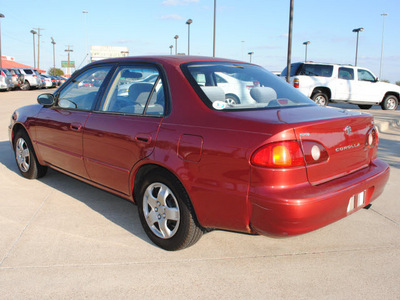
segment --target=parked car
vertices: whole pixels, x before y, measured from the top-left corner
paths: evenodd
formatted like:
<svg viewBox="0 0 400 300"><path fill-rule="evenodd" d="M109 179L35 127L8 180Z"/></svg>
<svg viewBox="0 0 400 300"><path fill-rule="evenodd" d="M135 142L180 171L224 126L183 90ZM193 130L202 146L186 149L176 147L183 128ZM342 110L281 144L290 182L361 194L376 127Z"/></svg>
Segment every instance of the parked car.
<svg viewBox="0 0 400 300"><path fill-rule="evenodd" d="M47 75L42 74L40 75L44 80L45 84L44 88L51 88L55 86L55 80L53 84L53 81L51 77Z"/></svg>
<svg viewBox="0 0 400 300"><path fill-rule="evenodd" d="M400 99L400 87L396 85L384 82L380 82L376 76L368 69L347 65L343 65L309 62L304 63L297 63L291 64L291 75L290 83L301 92L312 99L320 105L327 105L329 101L334 102L344 102L358 105L361 109L368 109L375 105L379 105L385 110L396 110ZM286 67L282 72L282 77L286 77L287 73Z"/></svg>
<svg viewBox="0 0 400 300"><path fill-rule="evenodd" d="M34 88L40 88L40 87L42 84L40 77L37 76L34 69L24 68L18 68L18 69L24 76L24 80L25 80L22 86L21 87L22 90L28 90Z"/></svg>
<svg viewBox="0 0 400 300"><path fill-rule="evenodd" d="M19 88L23 85L24 81L24 76L18 69L14 69L10 68L11 69L8 69L12 77L12 81L14 85L14 89Z"/></svg>
<svg viewBox="0 0 400 300"><path fill-rule="evenodd" d="M225 229L241 232L280 236L300 234L317 229L347 216L370 204L382 193L389 176L389 165L377 158L378 134L372 115L338 109L321 107L273 74L256 65L224 59L190 56L150 56L110 59L91 63L77 72L63 85L52 94L48 93L37 96L38 104L22 107L13 113L9 127L9 136L21 176L32 179L44 176L49 167L127 199L137 204L140 220L148 237L157 245L167 250L177 250L193 245L207 229ZM249 92L255 103L234 103L226 100L226 92L217 84L216 75L222 73L237 78L253 78L257 84ZM118 87L125 78L136 78L126 95L118 95ZM157 75L155 82L138 82L151 74ZM197 84L198 74L204 74L205 85Z"/></svg>
<svg viewBox="0 0 400 300"><path fill-rule="evenodd" d="M0 90L6 90L8 91L14 88L14 85L12 81L12 76L8 69L1 68L0 71Z"/></svg>

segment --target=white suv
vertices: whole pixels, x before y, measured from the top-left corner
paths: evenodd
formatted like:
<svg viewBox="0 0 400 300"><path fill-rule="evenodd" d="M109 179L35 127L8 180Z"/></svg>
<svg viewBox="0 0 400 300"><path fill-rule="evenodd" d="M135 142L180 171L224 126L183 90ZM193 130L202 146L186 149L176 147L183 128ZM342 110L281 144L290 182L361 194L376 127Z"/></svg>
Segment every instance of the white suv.
<svg viewBox="0 0 400 300"><path fill-rule="evenodd" d="M34 88L39 88L41 83L39 78L34 69L22 68L17 69L24 75L24 79L25 79L23 84L20 89L27 90Z"/></svg>
<svg viewBox="0 0 400 300"><path fill-rule="evenodd" d="M307 62L303 63L295 63L291 64L291 75L290 82L293 86L320 105L327 105L329 101L334 102L344 102L358 105L361 109L368 109L375 105L381 105L382 109L387 110L396 110L400 99L400 86L378 81L378 79L372 72L367 69L348 65L342 65L322 63ZM287 73L286 67L282 72L281 76L285 77Z"/></svg>

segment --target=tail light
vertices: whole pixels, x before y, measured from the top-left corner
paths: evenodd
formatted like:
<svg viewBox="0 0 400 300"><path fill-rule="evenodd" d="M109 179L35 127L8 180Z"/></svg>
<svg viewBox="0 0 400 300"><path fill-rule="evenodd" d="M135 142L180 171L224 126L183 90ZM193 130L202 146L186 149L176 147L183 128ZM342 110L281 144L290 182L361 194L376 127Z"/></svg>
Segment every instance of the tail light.
<svg viewBox="0 0 400 300"><path fill-rule="evenodd" d="M294 80L294 86L295 88L299 88L299 80L300 79L296 78Z"/></svg>
<svg viewBox="0 0 400 300"><path fill-rule="evenodd" d="M282 142L277 142L268 144L261 147L254 152L251 158L251 164L257 166L273 168L288 168L295 167L304 166L305 163L303 154L299 145L297 141L286 141Z"/></svg>
<svg viewBox="0 0 400 300"><path fill-rule="evenodd" d="M378 133L375 127L373 127L367 134L366 145L367 147L371 147L378 146L379 140Z"/></svg>
<svg viewBox="0 0 400 300"><path fill-rule="evenodd" d="M33 75L33 77L37 77L37 75Z"/></svg>
<svg viewBox="0 0 400 300"><path fill-rule="evenodd" d="M1 76L6 77L5 73L2 71L1 72Z"/></svg>
<svg viewBox="0 0 400 300"><path fill-rule="evenodd" d="M328 160L329 156L327 151L322 144L312 141L302 141L303 151L297 141L283 141L281 142L276 142L265 145L257 149L253 154L251 158L251 164L255 166L274 168L285 168L300 167L302 166L320 163Z"/></svg>

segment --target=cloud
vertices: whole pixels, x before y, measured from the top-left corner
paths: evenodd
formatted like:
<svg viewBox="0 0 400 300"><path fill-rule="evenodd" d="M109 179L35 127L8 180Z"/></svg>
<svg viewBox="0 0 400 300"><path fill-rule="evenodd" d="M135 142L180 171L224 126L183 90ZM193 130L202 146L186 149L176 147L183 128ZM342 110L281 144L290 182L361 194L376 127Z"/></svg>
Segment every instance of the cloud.
<svg viewBox="0 0 400 300"><path fill-rule="evenodd" d="M162 3L163 6L170 6L187 5L192 3L196 3L200 1L198 0L164 0Z"/></svg>
<svg viewBox="0 0 400 300"><path fill-rule="evenodd" d="M165 15L160 17L160 19L165 20L180 20L184 18L176 14L171 14L169 15Z"/></svg>

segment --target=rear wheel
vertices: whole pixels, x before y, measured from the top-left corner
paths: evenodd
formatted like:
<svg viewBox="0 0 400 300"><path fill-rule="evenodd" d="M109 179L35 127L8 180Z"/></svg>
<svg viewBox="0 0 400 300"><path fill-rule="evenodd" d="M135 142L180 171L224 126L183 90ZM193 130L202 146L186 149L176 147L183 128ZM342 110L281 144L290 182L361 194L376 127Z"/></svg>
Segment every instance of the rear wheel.
<svg viewBox="0 0 400 300"><path fill-rule="evenodd" d="M150 173L148 173L135 194L135 198L137 202L139 215L142 225L148 237L158 246L166 250L172 251L186 248L194 244L199 240L203 233L200 227L195 222L193 209L189 198L183 186L176 177L164 170L154 170Z"/></svg>
<svg viewBox="0 0 400 300"><path fill-rule="evenodd" d="M240 104L240 100L239 99L236 95L230 94L226 94L225 98L225 102L229 104Z"/></svg>
<svg viewBox="0 0 400 300"><path fill-rule="evenodd" d="M360 105L362 104L358 105L360 109L369 109L373 106L371 105Z"/></svg>
<svg viewBox="0 0 400 300"><path fill-rule="evenodd" d="M382 109L385 110L396 110L398 106L398 99L396 96L392 95L389 95L385 97L381 104Z"/></svg>
<svg viewBox="0 0 400 300"><path fill-rule="evenodd" d="M29 90L30 89L30 85L28 81L27 80L22 84L21 89L24 90Z"/></svg>
<svg viewBox="0 0 400 300"><path fill-rule="evenodd" d="M35 154L29 137L25 131L18 131L15 137L14 142L14 149L16 162L20 172L23 177L30 179L34 179L42 177L47 173L47 167L40 165L37 159Z"/></svg>
<svg viewBox="0 0 400 300"><path fill-rule="evenodd" d="M323 92L318 90L313 95L311 99L319 105L322 106L327 106L328 104L328 96L324 93Z"/></svg>

